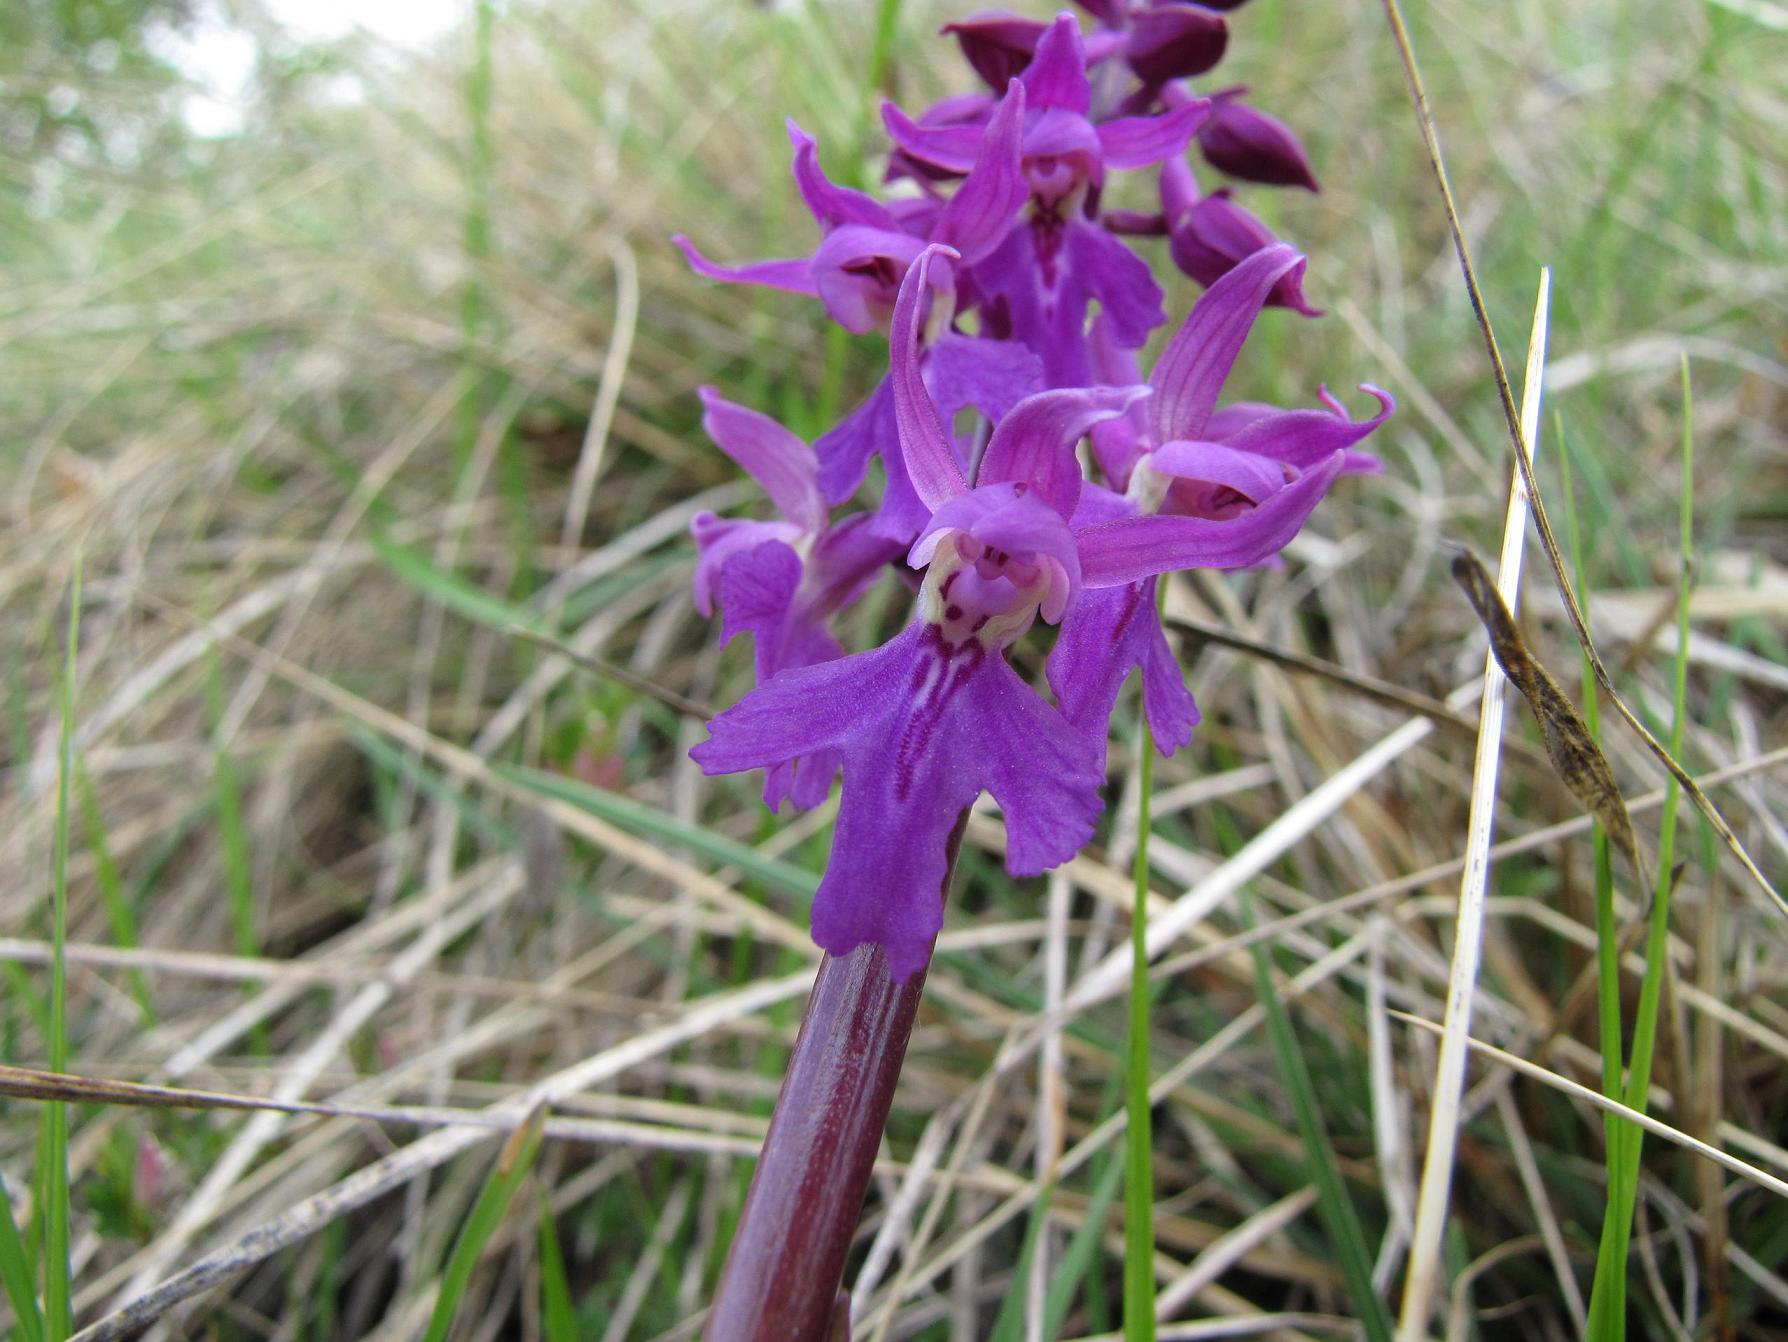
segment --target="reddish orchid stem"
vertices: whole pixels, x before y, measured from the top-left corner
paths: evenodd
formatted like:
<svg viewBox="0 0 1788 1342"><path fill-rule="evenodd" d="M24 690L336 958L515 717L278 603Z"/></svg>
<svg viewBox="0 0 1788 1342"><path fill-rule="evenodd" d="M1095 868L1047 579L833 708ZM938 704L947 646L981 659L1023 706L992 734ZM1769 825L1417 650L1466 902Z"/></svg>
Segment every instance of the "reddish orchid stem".
<svg viewBox="0 0 1788 1342"><path fill-rule="evenodd" d="M823 958L703 1335L707 1342L814 1342L848 1334L848 1303L840 1294L841 1281L921 997L926 971L894 983L881 947L865 944L847 955ZM967 813L951 836L944 890L948 889Z"/></svg>

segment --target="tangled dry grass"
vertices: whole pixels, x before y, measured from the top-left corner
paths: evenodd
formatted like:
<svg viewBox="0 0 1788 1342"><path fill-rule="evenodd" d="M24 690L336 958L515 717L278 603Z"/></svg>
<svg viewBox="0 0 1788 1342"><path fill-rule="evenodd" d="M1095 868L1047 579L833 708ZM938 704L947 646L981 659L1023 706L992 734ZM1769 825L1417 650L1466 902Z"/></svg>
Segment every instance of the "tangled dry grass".
<svg viewBox="0 0 1788 1342"><path fill-rule="evenodd" d="M570 1L505 11L491 32L489 106L468 95L464 44L424 59L350 46L333 57L368 94L346 105L292 74L239 139L143 153L135 163L18 162L0 327L7 525L0 584L10 694L0 841L4 1061L43 1064L62 624L75 557L84 563L69 888L70 1070L79 1075L325 1104L363 1116L200 1112L96 1102L72 1112L75 1306L88 1325L171 1277L159 1335L402 1337L420 1329L503 1130L550 1106L529 1193L494 1236L459 1308L459 1337L547 1336L541 1246L557 1248L582 1336L691 1337L726 1245L814 960L803 919L831 814L772 821L743 780L704 781L684 757L701 723L638 684L726 704L747 670L690 609L688 517L745 499L694 427L693 386L710 381L810 432L864 388L875 351L827 335L809 308L696 283L665 241L678 228L722 256L772 254L805 228L785 179L780 116L795 114L839 160L870 144L869 10ZM1252 945L1268 945L1328 1132L1392 1301L1409 1246L1436 1056L1460 888L1484 640L1446 573L1453 541L1493 551L1508 498L1507 442L1390 42L1374 8L1258 5L1237 11L1230 69L1306 131L1325 194L1259 202L1312 257L1310 290L1328 319L1266 328L1242 370L1252 394L1305 401L1318 381L1385 383L1405 404L1381 445L1387 473L1340 490L1278 570L1178 582L1168 598L1205 725L1158 777L1150 852L1157 912L1157 1273L1173 1336L1348 1334L1354 1314L1324 1237L1290 1095L1268 1044ZM1769 77L1788 48L1767 4L1445 4L1414 16L1465 222L1506 347L1524 337L1541 263L1556 279L1541 477L1557 515L1568 447L1594 631L1627 696L1658 725L1670 722L1682 351L1693 370L1697 536L1685 758L1779 886L1783 872L1788 374L1788 109ZM859 1337L981 1337L1024 1320L1078 1337L1114 1326L1121 977L1136 806L1130 730L1111 750L1112 818L1095 847L1048 882L1015 884L1001 872L998 815L977 813L853 1269ZM1447 1334L1578 1336L1605 1196L1602 1119L1580 1097L1482 1056L1468 1074L1445 1254ZM1788 1176L1788 927L1687 812L1652 1110L1671 1128ZM1551 1074L1600 1088L1589 823L1511 710L1473 1032ZM1788 1319L1788 1199L1655 1139L1647 1144L1632 1265L1634 1315L1648 1336L1775 1335ZM1530 565L1524 624L1537 653L1575 693L1578 656L1542 567ZM889 79L905 99L937 91L933 5L903 9ZM1605 742L1648 852L1657 847L1660 771L1613 725ZM33 1108L10 1100L0 1163L21 1219L31 1210ZM595 674L518 626L630 674ZM1623 928L1648 901L1622 880ZM869 608L859 634L901 619Z"/></svg>

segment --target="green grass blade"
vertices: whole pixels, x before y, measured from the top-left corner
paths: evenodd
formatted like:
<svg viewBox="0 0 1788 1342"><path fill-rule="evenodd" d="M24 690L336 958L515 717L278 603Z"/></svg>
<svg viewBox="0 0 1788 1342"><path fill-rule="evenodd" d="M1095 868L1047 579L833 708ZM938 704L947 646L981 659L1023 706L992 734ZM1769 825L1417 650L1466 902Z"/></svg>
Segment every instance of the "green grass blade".
<svg viewBox="0 0 1788 1342"><path fill-rule="evenodd" d="M4 1288L12 1309L19 1342L42 1342L44 1329L43 1316L34 1290L34 1270L27 1247L19 1232L10 1198L6 1191L4 1180L0 1178L0 1285Z"/></svg>
<svg viewBox="0 0 1788 1342"><path fill-rule="evenodd" d="M1390 1342L1392 1331L1390 1316L1372 1281L1372 1256L1362 1223L1343 1181L1323 1123L1307 1064L1297 1043L1286 1007L1277 994L1265 945L1258 942L1250 948L1255 962L1259 997L1279 1071L1291 1101L1305 1151L1309 1174L1318 1191L1318 1206L1332 1250L1337 1257L1365 1333L1372 1342ZM1255 925L1250 906L1244 899L1245 923L1250 932Z"/></svg>
<svg viewBox="0 0 1788 1342"><path fill-rule="evenodd" d="M1156 1335L1156 1288L1154 1268L1152 1128L1150 1086L1149 1020L1151 1001L1147 939L1147 905L1149 889L1148 841L1150 829L1155 747L1145 713L1139 736L1140 775L1138 829L1133 871L1132 970L1128 995L1128 1030L1126 1060L1125 1209L1124 1334L1128 1342L1152 1342Z"/></svg>
<svg viewBox="0 0 1788 1342"><path fill-rule="evenodd" d="M580 1335L575 1308L556 1228L549 1205L543 1197L541 1205L538 1243L542 1296L542 1330L547 1342L579 1342Z"/></svg>
<svg viewBox="0 0 1788 1342"><path fill-rule="evenodd" d="M509 1136L457 1239L442 1274L440 1286L423 1342L444 1342L473 1271L487 1244L500 1226L513 1199L526 1178L540 1146L545 1119L545 1108L538 1108Z"/></svg>
<svg viewBox="0 0 1788 1342"><path fill-rule="evenodd" d="M1026 1287L1049 1220L1048 1209L1054 1189L1053 1184L1045 1184L1040 1190L1029 1217L1018 1259L1012 1275L1012 1282L988 1336L990 1342L1020 1342L1024 1336Z"/></svg>
<svg viewBox="0 0 1788 1342"><path fill-rule="evenodd" d="M131 950L138 945L135 914L109 843L97 796L85 769L77 765L76 777L88 850L94 865L95 884L106 912L114 944ZM132 994L138 1005L145 1027L152 1027L157 1020L146 976L134 968L128 976Z"/></svg>
<svg viewBox="0 0 1788 1342"><path fill-rule="evenodd" d="M682 846L717 863L737 867L749 877L810 900L820 880L812 873L702 827L684 822L646 805L576 780L531 768L498 762L491 766L494 773L544 796L566 801L630 832Z"/></svg>
<svg viewBox="0 0 1788 1342"><path fill-rule="evenodd" d="M1110 1208L1124 1182L1126 1167L1123 1161L1112 1159L1107 1162L1097 1182L1083 1222L1070 1239L1059 1267L1052 1279L1045 1303L1043 1337L1052 1338L1058 1335L1081 1282L1086 1279L1099 1249Z"/></svg>
<svg viewBox="0 0 1788 1342"><path fill-rule="evenodd" d="M1669 916L1675 882L1673 869L1680 790L1673 778L1667 785L1661 820L1656 880L1645 945L1645 967L1636 1011L1624 1099L1627 1106L1642 1112L1646 1109L1668 953ZM1615 1339L1625 1336L1624 1286L1643 1147L1643 1130L1623 1123L1615 1131L1608 1200L1590 1313L1591 1339ZM1693 450L1691 389L1686 355L1681 368L1683 404L1682 467L1679 507L1680 545L1676 621L1678 640L1673 664L1672 717L1669 747L1673 756L1681 758L1686 730L1687 659L1693 552Z"/></svg>
<svg viewBox="0 0 1788 1342"><path fill-rule="evenodd" d="M66 958L71 790L74 755L75 690L82 588L82 561L77 552L72 580L64 661L60 690L60 731L53 869L52 973L48 1059L51 1071L66 1072L68 1063ZM44 1231L44 1335L49 1342L62 1342L72 1333L70 1237L70 1196L67 1165L68 1125L66 1105L48 1102L43 1110L40 1177L42 1220Z"/></svg>

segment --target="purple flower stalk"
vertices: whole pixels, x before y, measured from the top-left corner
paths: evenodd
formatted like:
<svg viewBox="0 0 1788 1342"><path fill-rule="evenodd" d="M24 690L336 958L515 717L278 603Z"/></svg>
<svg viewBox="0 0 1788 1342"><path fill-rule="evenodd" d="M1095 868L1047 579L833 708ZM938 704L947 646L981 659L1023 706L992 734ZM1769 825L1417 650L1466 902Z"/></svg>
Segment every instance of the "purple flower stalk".
<svg viewBox="0 0 1788 1342"><path fill-rule="evenodd" d="M1163 755L1188 744L1199 712L1157 615L1156 583L1176 570L1271 565L1340 476L1379 469L1361 446L1394 409L1390 395L1367 385L1376 413L1356 420L1323 388L1316 406L1292 409L1220 398L1252 327L1267 306L1318 316L1303 295L1306 261L1224 188L1202 191L1187 156L1195 140L1205 162L1238 181L1317 188L1296 135L1228 90L1203 95L1191 84L1223 56L1234 4L1162 0L1082 0L1098 27L986 11L945 27L990 91L957 96L912 116L887 104L889 199L833 184L819 168L816 143L790 122L794 179L821 235L808 256L721 265L677 238L698 273L812 296L846 330L888 334L888 372L860 404L810 446L770 419L703 388L704 428L761 485L775 516L696 518L696 605L721 617L721 640L751 634L757 687L714 719L692 756L709 775L763 769L765 803L816 807L843 775L831 853L811 910L814 940L827 952L710 1322L709 1337L820 1337L836 1326L835 1293L930 958L966 813L985 792L1001 810L1010 874L1031 877L1074 857L1098 827L1112 714L1131 671L1141 671L1143 709ZM847 651L836 618L892 573L913 593L905 627L877 647ZM1136 354L1168 316L1144 248L1152 237L1204 291L1143 378ZM1105 212L1101 203L1114 173L1157 171L1159 214ZM1041 686L1019 674L1009 654L1039 624L1058 626ZM880 496L851 511L880 460Z"/></svg>

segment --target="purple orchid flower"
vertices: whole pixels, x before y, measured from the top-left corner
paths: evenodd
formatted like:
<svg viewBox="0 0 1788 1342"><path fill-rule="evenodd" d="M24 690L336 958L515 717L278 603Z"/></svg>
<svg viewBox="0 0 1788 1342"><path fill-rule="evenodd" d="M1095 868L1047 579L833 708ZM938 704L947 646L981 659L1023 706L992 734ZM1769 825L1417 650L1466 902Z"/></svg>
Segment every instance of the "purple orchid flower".
<svg viewBox="0 0 1788 1342"><path fill-rule="evenodd" d="M1087 50L1073 15L1064 13L1039 36L1033 56L1020 78L1027 97L1021 164L1031 192L1026 225L1010 231L999 247L971 267L970 276L990 333L1015 337L1040 355L1049 386L1078 386L1091 381L1085 330L1088 308L1095 299L1110 320L1117 340L1137 349L1164 319L1161 291L1144 263L1094 221L1106 171L1145 167L1180 155L1206 115L1199 100L1188 98L1164 114L1115 118L1096 125L1089 119L1092 102ZM927 124L912 120L892 104L884 104L884 121L895 144L905 154L949 170L963 170L975 161L986 131L976 124Z"/></svg>
<svg viewBox="0 0 1788 1342"><path fill-rule="evenodd" d="M1028 194L1019 166L1019 133L1024 113L1024 90L1015 85L992 110L984 136L986 152L975 156L958 191L938 209L929 200L886 205L863 192L833 184L820 169L816 141L791 120L788 124L796 183L823 236L810 257L776 259L731 266L710 261L682 234L673 238L697 273L724 282L755 284L820 298L835 321L856 334L885 327L907 267L928 241L949 245L972 263L1001 244Z"/></svg>
<svg viewBox="0 0 1788 1342"><path fill-rule="evenodd" d="M1091 429L1095 455L1108 479L1122 487L1133 521L1107 523L1111 529L1176 519L1269 526L1280 541L1259 557L1266 558L1295 533L1267 520L1287 493L1315 489L1317 497L1338 474L1378 470L1376 459L1352 450L1394 411L1394 399L1374 386L1361 387L1380 402L1377 416L1354 422L1323 388L1324 410L1286 410L1251 402L1217 409L1217 397L1261 308L1288 282L1300 279L1306 260L1282 244L1260 250L1213 283L1164 350L1149 379L1152 398ZM1168 653L1150 582L1135 582L1117 595L1081 602L1070 614L1048 662L1048 679L1068 719L1103 744L1119 689L1133 667L1143 671L1145 705L1157 744L1165 755L1187 743L1198 712ZM1095 329L1098 372L1103 380L1128 384L1139 378L1133 354ZM1305 494L1296 506L1299 523L1316 499Z"/></svg>
<svg viewBox="0 0 1788 1342"><path fill-rule="evenodd" d="M716 444L760 483L782 517L774 521L721 518L708 511L697 515L690 525L699 550L693 597L702 615L711 617L718 594L724 645L743 631L753 635L756 676L760 685L784 670L842 658L844 650L826 627L829 618L858 598L882 568L905 548L873 533L866 515L854 516L833 528L817 484L817 463L813 450L775 420L722 398L713 388L703 387L704 428ZM780 764L767 772L763 799L775 811L785 799L806 810L824 800L839 764L837 756L822 753Z"/></svg>
<svg viewBox="0 0 1788 1342"><path fill-rule="evenodd" d="M813 932L819 945L839 955L868 940L884 946L897 979L923 967L942 918L938 895L949 829L982 789L992 793L1007 818L1007 868L1016 876L1033 875L1068 859L1085 843L1100 809L1103 746L1018 679L1002 654L1038 618L1059 623L1091 589L1127 587L1180 567L1245 567L1272 555L1294 534L1341 466L1341 452L1306 471L1243 518L1111 516L1108 504L1082 508L1083 482L1075 445L1094 425L1122 414L1150 391L1139 386L1049 391L1027 398L996 423L971 485L919 368L918 346L932 263L952 260L948 249L931 245L921 254L902 285L891 330L891 384L908 479L931 515L907 556L924 574L914 624L881 649L778 674L710 724L711 737L691 754L709 774L737 772L830 752L842 757L845 783L831 859L814 901Z"/></svg>
<svg viewBox="0 0 1788 1342"><path fill-rule="evenodd" d="M1231 189L1224 187L1202 198L1190 167L1182 157L1163 164L1160 176L1161 212L1110 211L1102 219L1108 230L1123 236L1168 236L1171 256L1177 267L1196 282L1207 287L1254 253L1279 241L1263 221L1233 201ZM1309 317L1321 316L1322 310L1312 307L1303 293L1301 275L1294 272L1283 278L1268 299L1268 306L1286 307Z"/></svg>

